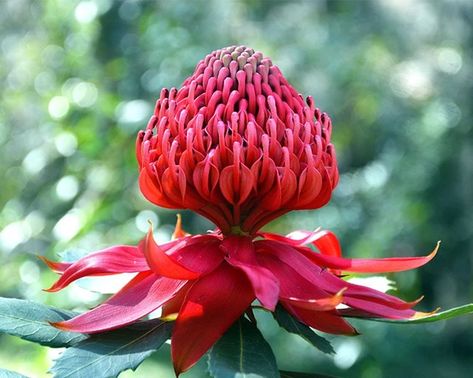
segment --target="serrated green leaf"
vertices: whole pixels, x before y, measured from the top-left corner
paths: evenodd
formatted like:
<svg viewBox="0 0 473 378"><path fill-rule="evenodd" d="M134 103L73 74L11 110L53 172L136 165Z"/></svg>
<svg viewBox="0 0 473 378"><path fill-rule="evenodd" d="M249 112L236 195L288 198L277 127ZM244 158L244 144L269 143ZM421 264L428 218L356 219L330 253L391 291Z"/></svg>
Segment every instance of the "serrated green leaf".
<svg viewBox="0 0 473 378"><path fill-rule="evenodd" d="M272 350L256 326L245 318L242 318L234 324L211 349L208 355L208 364L210 374L215 378L279 378L280 376Z"/></svg>
<svg viewBox="0 0 473 378"><path fill-rule="evenodd" d="M473 304L467 304L462 306L457 307L425 316L411 319L400 319L398 320L394 319L366 318L367 320L371 320L380 322L384 322L400 324L414 324L434 322L442 320L445 320L456 317L469 314L473 314Z"/></svg>
<svg viewBox="0 0 473 378"><path fill-rule="evenodd" d="M56 378L103 378L116 377L123 371L129 369L135 370L142 362L160 347L171 336L172 323L155 320L140 322L122 329L94 335L83 341L65 350L56 361L51 371Z"/></svg>
<svg viewBox="0 0 473 378"><path fill-rule="evenodd" d="M51 326L48 322L55 322L70 319L75 313L54 308L30 301L10 298L0 298L0 332L20 337L26 340L50 347L64 347L72 345L88 337L82 334L63 331Z"/></svg>
<svg viewBox="0 0 473 378"><path fill-rule="evenodd" d="M27 377L19 373L4 369L1 369L0 367L0 378L27 378Z"/></svg>
<svg viewBox="0 0 473 378"><path fill-rule="evenodd" d="M333 377L325 375L319 374L310 373L296 372L284 371L280 371L281 377L282 378L333 378Z"/></svg>
<svg viewBox="0 0 473 378"><path fill-rule="evenodd" d="M335 352L332 346L329 341L315 333L311 328L305 325L297 320L288 313L282 306L278 305L276 309L273 313L275 319L282 328L291 333L299 335L301 337L318 349L323 352L329 354L334 354Z"/></svg>

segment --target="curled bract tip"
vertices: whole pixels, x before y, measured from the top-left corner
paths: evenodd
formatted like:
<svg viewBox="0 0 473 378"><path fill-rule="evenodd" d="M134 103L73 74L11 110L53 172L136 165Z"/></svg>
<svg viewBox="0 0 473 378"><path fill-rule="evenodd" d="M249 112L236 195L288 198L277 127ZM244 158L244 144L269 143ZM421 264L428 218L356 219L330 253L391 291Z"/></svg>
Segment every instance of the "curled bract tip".
<svg viewBox="0 0 473 378"><path fill-rule="evenodd" d="M437 307L436 309L430 312L424 312L416 311L414 315L409 319L413 320L421 319L437 314L441 309L441 307Z"/></svg>

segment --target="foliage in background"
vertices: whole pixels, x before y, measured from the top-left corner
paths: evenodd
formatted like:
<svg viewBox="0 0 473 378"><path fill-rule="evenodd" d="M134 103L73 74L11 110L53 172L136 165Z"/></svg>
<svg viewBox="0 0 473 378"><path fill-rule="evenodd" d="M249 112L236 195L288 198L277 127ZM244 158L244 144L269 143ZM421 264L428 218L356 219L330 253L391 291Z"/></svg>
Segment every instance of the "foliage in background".
<svg viewBox="0 0 473 378"><path fill-rule="evenodd" d="M424 255L440 238L444 242L437 258L422 270L394 275L401 296L410 300L425 293L424 311L438 304L445 308L471 301L473 253L473 133L472 121L473 75L473 6L468 0L416 1L187 1L52 1L7 0L0 3L0 174L3 179L0 195L0 296L20 297L81 311L98 303L101 295L91 295L76 286L54 297L40 291L54 279L35 258L35 253L51 256L65 249L94 249L114 243L135 243L145 234L148 218L158 225L158 241L169 237L176 213L153 207L139 195L134 150L134 135L146 123L161 87L179 86L201 56L219 47L244 43L272 57L289 80L306 95L312 94L318 106L331 115L334 125L334 139L343 175L332 202L320 211L291 214L267 227L277 232L321 226L337 231L348 256ZM414 328L364 323L358 327L363 336L355 338L333 338L336 357L325 357L288 333L280 332L264 314L259 321L276 354L279 366L353 377L393 377L412 376L467 377L473 352L471 318ZM0 367L39 377L50 366L51 352L8 336L1 336ZM170 377L169 352L164 348L137 370L138 377L152 373ZM184 213L184 226L192 232L201 232L212 226L206 220Z"/></svg>

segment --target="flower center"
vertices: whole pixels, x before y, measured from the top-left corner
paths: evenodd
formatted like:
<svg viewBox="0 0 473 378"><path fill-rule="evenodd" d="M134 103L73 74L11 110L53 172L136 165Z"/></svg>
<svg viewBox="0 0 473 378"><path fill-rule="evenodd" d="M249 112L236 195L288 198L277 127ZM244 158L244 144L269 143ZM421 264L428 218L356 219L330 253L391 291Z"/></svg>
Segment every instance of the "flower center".
<svg viewBox="0 0 473 378"><path fill-rule="evenodd" d="M241 226L232 226L229 233L231 235L246 236L250 236L250 233L242 230Z"/></svg>

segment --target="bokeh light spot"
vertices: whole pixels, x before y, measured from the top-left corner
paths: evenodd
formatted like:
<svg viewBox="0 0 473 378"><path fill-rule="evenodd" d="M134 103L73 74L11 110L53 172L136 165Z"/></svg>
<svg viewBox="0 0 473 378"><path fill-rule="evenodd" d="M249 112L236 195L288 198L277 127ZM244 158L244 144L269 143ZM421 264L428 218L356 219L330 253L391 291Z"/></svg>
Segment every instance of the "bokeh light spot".
<svg viewBox="0 0 473 378"><path fill-rule="evenodd" d="M93 83L85 82L80 82L76 85L75 85L72 91L72 101L76 104L81 107L90 107L95 104L98 96L98 92L96 87Z"/></svg>
<svg viewBox="0 0 473 378"><path fill-rule="evenodd" d="M336 353L334 357L334 362L337 367L344 370L348 369L353 366L359 357L361 353L362 349L360 343L354 340L346 340L341 343L337 349L336 347Z"/></svg>
<svg viewBox="0 0 473 378"><path fill-rule="evenodd" d="M59 241L68 241L72 239L81 229L83 225L83 217L81 211L78 209L72 209L61 218L56 224L53 229L53 234L55 238Z"/></svg>
<svg viewBox="0 0 473 378"><path fill-rule="evenodd" d="M81 23L89 23L93 21L97 15L98 11L98 8L95 2L91 1L82 1L76 6L75 10L74 15L77 21Z"/></svg>
<svg viewBox="0 0 473 378"><path fill-rule="evenodd" d="M69 102L67 98L63 96L54 96L50 101L48 107L48 111L51 117L58 120L61 119L66 116L69 110Z"/></svg>
<svg viewBox="0 0 473 378"><path fill-rule="evenodd" d="M67 157L72 155L76 151L78 143L75 135L69 132L62 132L54 138L54 144L58 152L62 155Z"/></svg>
<svg viewBox="0 0 473 378"><path fill-rule="evenodd" d="M57 183L56 186L56 194L59 199L66 201L73 199L77 194L79 190L79 183L76 177L70 175L62 177Z"/></svg>

